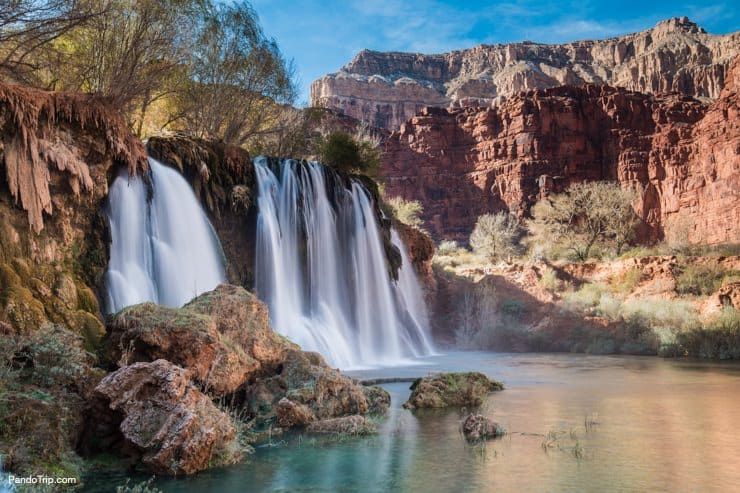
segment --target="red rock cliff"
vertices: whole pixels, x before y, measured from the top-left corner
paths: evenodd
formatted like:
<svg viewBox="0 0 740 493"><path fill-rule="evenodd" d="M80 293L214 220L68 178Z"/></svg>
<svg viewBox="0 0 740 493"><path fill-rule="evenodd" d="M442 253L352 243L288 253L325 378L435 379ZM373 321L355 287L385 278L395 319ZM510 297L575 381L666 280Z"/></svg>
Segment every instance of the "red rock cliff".
<svg viewBox="0 0 740 493"><path fill-rule="evenodd" d="M491 211L510 210L523 217L541 194L561 190L572 183L588 180L615 180L625 184L639 184L642 192L636 211L644 221L643 240L658 240L672 229L689 226L689 239L694 242L719 243L740 241L740 115L739 108L740 57L729 67L727 80L718 100L710 106L679 94L657 97L604 86L561 87L520 93L494 108L471 108L452 110L429 108L407 121L386 142L383 166L387 193L423 202L425 222L436 238L467 239L478 215Z"/></svg>

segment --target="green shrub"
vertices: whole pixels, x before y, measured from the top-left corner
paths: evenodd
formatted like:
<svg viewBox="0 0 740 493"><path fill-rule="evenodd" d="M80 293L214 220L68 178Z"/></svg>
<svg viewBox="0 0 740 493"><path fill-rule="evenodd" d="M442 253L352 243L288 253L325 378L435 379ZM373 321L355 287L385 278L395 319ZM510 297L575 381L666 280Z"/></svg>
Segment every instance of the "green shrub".
<svg viewBox="0 0 740 493"><path fill-rule="evenodd" d="M705 295L711 295L721 287L722 283L726 276L731 276L739 274L735 271L729 271L729 272L717 265L688 265L676 279L676 291L680 294Z"/></svg>
<svg viewBox="0 0 740 493"><path fill-rule="evenodd" d="M321 161L328 165L347 172L358 173L373 176L377 175L380 163L380 151L369 142L359 140L344 132L336 131L323 138L318 145L318 153Z"/></svg>
<svg viewBox="0 0 740 493"><path fill-rule="evenodd" d="M560 287L560 281L555 270L549 267L542 270L541 276L538 282L540 286L548 291L553 292L557 291Z"/></svg>
<svg viewBox="0 0 740 493"><path fill-rule="evenodd" d="M578 290L566 293L564 299L566 306L572 309L590 311L597 306L600 302L602 295L609 291L608 287L602 283L584 283Z"/></svg>
<svg viewBox="0 0 740 493"><path fill-rule="evenodd" d="M610 283L615 292L624 295L629 294L640 283L642 276L642 271L636 268L632 268L622 273L618 276L612 279Z"/></svg>
<svg viewBox="0 0 740 493"><path fill-rule="evenodd" d="M676 343L661 354L668 356L689 356L703 358L733 360L740 360L740 311L731 307L727 307L714 319L709 322L701 329L692 330L677 334Z"/></svg>

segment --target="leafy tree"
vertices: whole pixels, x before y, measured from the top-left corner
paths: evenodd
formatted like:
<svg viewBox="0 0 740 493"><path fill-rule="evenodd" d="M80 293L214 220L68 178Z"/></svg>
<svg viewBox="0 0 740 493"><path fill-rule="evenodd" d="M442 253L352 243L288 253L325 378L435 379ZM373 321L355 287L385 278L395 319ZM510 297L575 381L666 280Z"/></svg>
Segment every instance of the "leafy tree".
<svg viewBox="0 0 740 493"><path fill-rule="evenodd" d="M177 99L178 112L174 115L173 123L190 133L203 138L220 139L228 143L242 145L253 139L268 135L276 131L274 103L290 103L294 100L296 91L293 79L294 71L291 63L285 60L275 41L266 37L259 24L257 15L247 1L231 4L219 3L207 10L198 22L198 33L187 62L188 70L188 83Z"/></svg>
<svg viewBox="0 0 740 493"><path fill-rule="evenodd" d="M470 238L470 243L475 252L493 262L503 259L508 259L517 252L522 232L518 219L510 213L500 212L496 214L486 214L479 217Z"/></svg>
<svg viewBox="0 0 740 493"><path fill-rule="evenodd" d="M376 175L380 164L380 153L374 143L368 140L360 140L345 132L335 131L326 136L318 145L318 155L323 162L333 167L349 172L356 172L372 176Z"/></svg>
<svg viewBox="0 0 740 493"><path fill-rule="evenodd" d="M558 245L572 251L580 261L588 259L594 245L612 243L618 254L627 243L633 239L637 218L632 207L635 191L623 189L617 184L606 182L588 182L571 186L565 193L551 196L538 202L532 209L533 220L529 224L529 228L533 235L535 243Z"/></svg>

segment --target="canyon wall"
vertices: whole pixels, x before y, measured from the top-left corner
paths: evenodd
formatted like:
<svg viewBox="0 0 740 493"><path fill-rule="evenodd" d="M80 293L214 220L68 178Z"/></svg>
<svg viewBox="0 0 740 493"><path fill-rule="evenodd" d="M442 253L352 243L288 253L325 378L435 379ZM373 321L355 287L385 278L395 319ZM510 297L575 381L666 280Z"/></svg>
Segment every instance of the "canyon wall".
<svg viewBox="0 0 740 493"><path fill-rule="evenodd" d="M660 22L654 28L633 34L601 40L589 40L553 45L529 42L495 45L482 45L469 49L434 55L364 50L340 70L314 81L311 86L311 105L341 110L347 115L383 128L396 129L425 106L454 107L489 106L523 91L567 85L595 84L616 86L644 93L678 92L695 97L715 99L719 96L729 63L740 51L740 32L723 35L711 35L684 16Z"/></svg>
<svg viewBox="0 0 740 493"><path fill-rule="evenodd" d="M387 195L422 201L427 229L437 238L466 240L479 214L508 209L523 218L539 196L564 190L569 184L587 180L615 180L624 185L637 185L642 192L635 209L643 221L640 240L652 242L684 227L691 241L714 244L740 241L740 112L738 104L740 85L740 57L729 66L724 89L712 105L676 93L658 97L602 85L567 86L534 90L511 97L494 108L425 109L408 121L385 142L383 165Z"/></svg>

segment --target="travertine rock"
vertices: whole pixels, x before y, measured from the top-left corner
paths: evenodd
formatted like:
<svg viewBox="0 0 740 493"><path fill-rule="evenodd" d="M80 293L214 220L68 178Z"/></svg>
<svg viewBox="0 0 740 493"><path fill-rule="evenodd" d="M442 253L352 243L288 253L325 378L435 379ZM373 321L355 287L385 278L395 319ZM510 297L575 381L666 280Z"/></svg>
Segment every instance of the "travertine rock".
<svg viewBox="0 0 740 493"><path fill-rule="evenodd" d="M434 55L392 52L388 53L364 50L338 72L327 75L313 82L311 89L311 104L340 110L348 115L380 127L396 129L425 106L487 106L523 91L566 85L593 84L607 84L645 93L679 92L696 97L718 98L728 65L740 51L740 32L723 35L711 35L685 17L661 21L652 29L615 38L580 41L557 45L549 45L529 42L495 45L482 45L469 49Z"/></svg>
<svg viewBox="0 0 740 493"><path fill-rule="evenodd" d="M237 459L238 449L232 446L236 431L230 417L215 406L208 397L197 389L191 382L189 371L162 359L151 362L134 364L120 369L104 378L95 389L95 397L100 401L99 408L103 414L108 413L119 417L118 430L130 448L142 454L142 462L152 472L171 475L192 474L205 469L213 464L233 462Z"/></svg>

